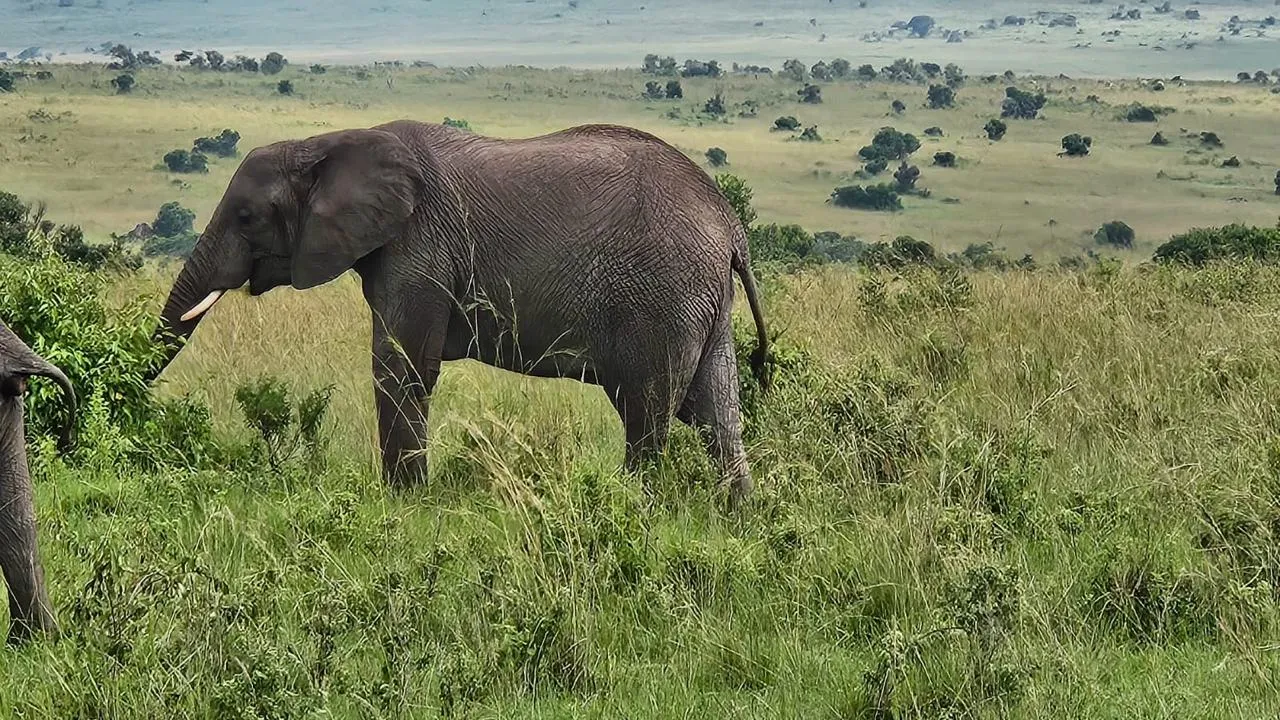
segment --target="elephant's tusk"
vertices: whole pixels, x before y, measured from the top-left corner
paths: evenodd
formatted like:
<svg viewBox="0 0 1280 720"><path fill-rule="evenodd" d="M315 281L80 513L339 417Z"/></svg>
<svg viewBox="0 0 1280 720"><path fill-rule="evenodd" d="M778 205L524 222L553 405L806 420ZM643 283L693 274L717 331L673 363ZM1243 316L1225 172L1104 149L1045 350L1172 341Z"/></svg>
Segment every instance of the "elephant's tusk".
<svg viewBox="0 0 1280 720"><path fill-rule="evenodd" d="M198 317L211 308L220 298L225 291L217 290L210 293L205 299L181 316L181 321L186 322Z"/></svg>

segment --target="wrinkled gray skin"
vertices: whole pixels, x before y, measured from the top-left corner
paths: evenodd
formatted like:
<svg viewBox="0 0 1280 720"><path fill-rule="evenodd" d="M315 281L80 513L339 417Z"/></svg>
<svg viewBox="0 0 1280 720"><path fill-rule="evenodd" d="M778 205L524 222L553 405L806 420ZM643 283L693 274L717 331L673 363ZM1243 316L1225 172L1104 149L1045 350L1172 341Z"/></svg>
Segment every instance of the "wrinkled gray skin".
<svg viewBox="0 0 1280 720"><path fill-rule="evenodd" d="M37 547L37 532L32 485L27 464L23 397L29 376L43 376L53 379L62 389L68 403L67 419L59 445L64 452L71 448L75 405L75 395L71 383L61 371L36 354L4 324L0 322L0 564L8 589L10 625L7 641L11 644L22 642L37 633L56 634L56 625L47 593Z"/></svg>
<svg viewBox="0 0 1280 720"><path fill-rule="evenodd" d="M532 376L576 378L603 387L625 424L628 468L635 468L665 446L672 415L700 430L736 502L748 494L752 483L742 444L736 365L730 322L735 272L742 280L756 323L759 344L751 364L762 382L767 340L743 228L711 179L678 150L647 133L619 126L590 125L523 140L493 139L434 124L400 120L372 128L338 131L254 149L240 165L167 299L158 336L168 343L170 360L207 310L209 293L247 286L254 297L283 284L302 289L318 286L354 267L373 315L373 370L384 474L395 485L424 480L427 402L443 361L468 358Z"/></svg>

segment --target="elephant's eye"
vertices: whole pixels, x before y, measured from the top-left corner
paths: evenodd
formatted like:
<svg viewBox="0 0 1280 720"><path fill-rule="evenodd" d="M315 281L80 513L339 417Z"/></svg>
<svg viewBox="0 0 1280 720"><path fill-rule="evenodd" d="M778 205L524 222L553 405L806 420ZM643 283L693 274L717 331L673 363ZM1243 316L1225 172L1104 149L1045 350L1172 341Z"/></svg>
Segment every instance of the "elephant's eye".
<svg viewBox="0 0 1280 720"><path fill-rule="evenodd" d="M247 225L251 223L253 218L252 213L248 208L243 208L239 210L237 217L240 225Z"/></svg>

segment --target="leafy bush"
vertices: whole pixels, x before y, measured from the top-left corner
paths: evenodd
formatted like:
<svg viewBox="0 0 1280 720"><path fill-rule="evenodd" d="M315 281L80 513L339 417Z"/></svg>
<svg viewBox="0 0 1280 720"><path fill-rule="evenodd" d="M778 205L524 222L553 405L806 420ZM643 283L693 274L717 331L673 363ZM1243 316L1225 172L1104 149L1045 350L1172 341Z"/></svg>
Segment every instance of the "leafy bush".
<svg viewBox="0 0 1280 720"><path fill-rule="evenodd" d="M241 55L237 55L229 64L229 69L233 71L240 71L256 73L260 71L261 65L256 59Z"/></svg>
<svg viewBox="0 0 1280 720"><path fill-rule="evenodd" d="M196 139L193 144L194 150L210 155L227 158L234 157L237 153L237 144L241 137L239 133L230 129L224 129L217 137L201 137Z"/></svg>
<svg viewBox="0 0 1280 720"><path fill-rule="evenodd" d="M966 79L965 73L958 65L951 63L944 68L944 78L947 84L954 88L958 87L964 83Z"/></svg>
<svg viewBox="0 0 1280 720"><path fill-rule="evenodd" d="M80 226L56 224L44 218L44 205L32 207L13 194L0 191L0 252L26 260L39 261L51 256L92 271L107 268L118 270L132 270L141 266L141 258L127 251L117 239L108 244L87 244Z"/></svg>
<svg viewBox="0 0 1280 720"><path fill-rule="evenodd" d="M1131 248L1135 238L1134 230L1124 222L1115 220L1104 224L1095 232L1094 239L1097 244L1126 248Z"/></svg>
<svg viewBox="0 0 1280 720"><path fill-rule="evenodd" d="M1002 118L1026 119L1035 119L1047 101L1043 93L1033 94L1011 86L1006 89L1006 98L1002 104Z"/></svg>
<svg viewBox="0 0 1280 720"><path fill-rule="evenodd" d="M709 163L714 167L721 167L728 164L726 151L718 147L712 147L706 151L705 155Z"/></svg>
<svg viewBox="0 0 1280 720"><path fill-rule="evenodd" d="M850 76L853 71L851 64L848 60L841 58L837 58L831 62L830 67L831 76L835 79L842 79Z"/></svg>
<svg viewBox="0 0 1280 720"><path fill-rule="evenodd" d="M718 92L706 101L703 109L706 114L717 117L725 115L727 111L724 102L724 97Z"/></svg>
<svg viewBox="0 0 1280 720"><path fill-rule="evenodd" d="M442 120L442 125L470 132L472 128L467 120L463 119L455 119L447 116Z"/></svg>
<svg viewBox="0 0 1280 720"><path fill-rule="evenodd" d="M819 133L816 125L807 128L799 135L799 141L820 142L822 139Z"/></svg>
<svg viewBox="0 0 1280 720"><path fill-rule="evenodd" d="M283 70L288 61L278 52L270 52L263 60L260 65L262 74L271 75L277 74Z"/></svg>
<svg viewBox="0 0 1280 720"><path fill-rule="evenodd" d="M856 185L837 187L831 194L830 201L838 207L879 211L897 211L903 208L899 195L891 185L880 184L867 186Z"/></svg>
<svg viewBox="0 0 1280 720"><path fill-rule="evenodd" d="M923 130L923 134L929 137L941 137L944 135L943 131L940 127L936 126L932 126Z"/></svg>
<svg viewBox="0 0 1280 720"><path fill-rule="evenodd" d="M1169 144L1168 140L1161 132L1157 131L1150 140L1150 144L1158 146L1164 146Z"/></svg>
<svg viewBox="0 0 1280 720"><path fill-rule="evenodd" d="M1156 122L1159 117L1157 109L1149 107L1140 103L1134 103L1125 110L1125 119L1129 122Z"/></svg>
<svg viewBox="0 0 1280 720"><path fill-rule="evenodd" d="M1204 131L1200 133L1201 143L1209 147L1222 147L1223 143L1220 138L1215 132L1209 131Z"/></svg>
<svg viewBox="0 0 1280 720"><path fill-rule="evenodd" d="M990 141L998 141L1003 138L1007 130L1007 124L999 119L991 119L985 124L984 129Z"/></svg>
<svg viewBox="0 0 1280 720"><path fill-rule="evenodd" d="M646 82L643 96L647 99L655 100L665 98L665 94L662 85L657 81L650 80Z"/></svg>
<svg viewBox="0 0 1280 720"><path fill-rule="evenodd" d="M679 99L683 98L683 90L679 80L671 80L666 83L665 92L667 99Z"/></svg>
<svg viewBox="0 0 1280 720"><path fill-rule="evenodd" d="M655 54L648 54L645 57L642 67L642 72L655 75L673 75L676 73L677 63L674 57L661 58Z"/></svg>
<svg viewBox="0 0 1280 720"><path fill-rule="evenodd" d="M14 75L6 70L0 68L0 92L4 92L7 93L15 91Z"/></svg>
<svg viewBox="0 0 1280 720"><path fill-rule="evenodd" d="M927 92L927 98L929 106L934 109L942 109L954 107L955 94L954 90L950 87L946 85L931 85Z"/></svg>
<svg viewBox="0 0 1280 720"><path fill-rule="evenodd" d="M1213 261L1226 260L1251 260L1270 263L1280 261L1280 228L1263 228L1238 224L1232 224L1220 227L1196 228L1175 236L1157 248L1152 260L1195 266L1200 266Z"/></svg>
<svg viewBox="0 0 1280 720"><path fill-rule="evenodd" d="M917 37L926 37L936 24L932 17L925 15L919 15L911 18L907 23L907 27L911 34Z"/></svg>
<svg viewBox="0 0 1280 720"><path fill-rule="evenodd" d="M1076 132L1063 137L1061 142L1065 156L1080 157L1088 155L1093 140L1087 136L1082 136Z"/></svg>
<svg viewBox="0 0 1280 720"><path fill-rule="evenodd" d="M681 71L682 77L705 77L718 78L722 76L723 72L716 60L704 62L696 60L686 60Z"/></svg>
<svg viewBox="0 0 1280 720"><path fill-rule="evenodd" d="M150 257L161 256L184 258L189 257L198 239L198 234L194 231L193 224L195 213L175 201L163 204L151 226L153 234L144 241L143 254Z"/></svg>
<svg viewBox="0 0 1280 720"><path fill-rule="evenodd" d="M900 268L911 264L924 265L932 264L936 259L936 252L928 242L916 239L908 234L895 238L891 243L879 242L868 244L859 261L868 267Z"/></svg>
<svg viewBox="0 0 1280 720"><path fill-rule="evenodd" d="M85 402L97 395L106 401L106 410L111 421L123 427L137 427L148 418L151 405L147 377L165 351L151 337L158 318L147 310L147 299L135 299L118 310L109 311L103 299L108 276L71 265L53 254L40 258L15 261L0 254L0 317L37 352L62 369ZM39 434L48 434L58 425L56 414L63 403L55 388L43 387L33 390L28 401L28 427ZM87 414L75 418L78 426L83 429Z"/></svg>
<svg viewBox="0 0 1280 720"><path fill-rule="evenodd" d="M891 104L891 108L894 114L899 114L904 113L906 109L906 105L901 100L895 99Z"/></svg>
<svg viewBox="0 0 1280 720"><path fill-rule="evenodd" d="M203 173L208 172L207 157L201 152L197 150L189 151L180 149L176 149L166 154L163 159L165 165L173 173Z"/></svg>
<svg viewBox="0 0 1280 720"><path fill-rule="evenodd" d="M312 464L322 459L325 439L321 432L334 387L330 385L313 391L300 399L294 399L284 382L276 378L265 376L240 386L235 393L235 399L243 414L248 427L256 432L261 446L265 450L266 458L273 470L279 471L285 463L301 454Z"/></svg>
<svg viewBox="0 0 1280 720"><path fill-rule="evenodd" d="M311 74L315 75L319 75L327 73L327 68L321 64L312 64L310 67Z"/></svg>
<svg viewBox="0 0 1280 720"><path fill-rule="evenodd" d="M934 165L941 167L948 168L955 167L956 157L954 153L949 151L936 152L934 156Z"/></svg>
<svg viewBox="0 0 1280 720"><path fill-rule="evenodd" d="M814 238L800 226L794 224L786 225L769 224L753 227L748 235L750 254L753 262L793 262L809 257L815 248Z"/></svg>
<svg viewBox="0 0 1280 720"><path fill-rule="evenodd" d="M857 70L857 77L862 80L867 81L875 80L878 76L877 70L870 64L862 64Z"/></svg>
<svg viewBox="0 0 1280 720"><path fill-rule="evenodd" d="M802 82L806 80L807 76L807 72L803 63L797 59L788 59L783 64L780 75L785 78L797 82Z"/></svg>
<svg viewBox="0 0 1280 720"><path fill-rule="evenodd" d="M909 193L915 190L915 185L919 178L921 173L918 167L903 162L894 174L897 190L901 193Z"/></svg>
<svg viewBox="0 0 1280 720"><path fill-rule="evenodd" d="M790 131L794 131L800 129L801 125L800 121L793 116L781 116L775 120L773 130Z"/></svg>
<svg viewBox="0 0 1280 720"><path fill-rule="evenodd" d="M877 158L868 162L864 165L863 172L869 176L874 176L878 175L887 169L888 161L883 158Z"/></svg>
<svg viewBox="0 0 1280 720"><path fill-rule="evenodd" d="M156 218L152 224L152 229L155 234L168 237L193 232L193 225L195 213L174 200L162 205L157 214Z"/></svg>
<svg viewBox="0 0 1280 720"><path fill-rule="evenodd" d="M116 89L117 94L127 94L132 90L136 83L135 78L131 75L126 73L113 78L111 82L112 87Z"/></svg>
<svg viewBox="0 0 1280 720"><path fill-rule="evenodd" d="M819 61L812 66L809 71L812 78L816 80L829 81L833 79L834 75L831 69L825 61Z"/></svg>
<svg viewBox="0 0 1280 720"><path fill-rule="evenodd" d="M749 229L756 219L756 212L751 204L753 193L752 189L740 178L729 173L720 173L715 176L716 184L737 215L744 229Z"/></svg>
<svg viewBox="0 0 1280 720"><path fill-rule="evenodd" d="M292 95L294 92L294 87L291 80L285 79L279 81L276 88L278 93L282 95Z"/></svg>
<svg viewBox="0 0 1280 720"><path fill-rule="evenodd" d="M882 127L873 138L871 144L860 149L859 156L868 161L882 159L888 161L902 161L920 148L920 142L916 137L908 133L902 133L891 127Z"/></svg>
<svg viewBox="0 0 1280 720"><path fill-rule="evenodd" d="M818 104L822 103L821 91L821 87L807 83L805 87L797 91L801 103Z"/></svg>

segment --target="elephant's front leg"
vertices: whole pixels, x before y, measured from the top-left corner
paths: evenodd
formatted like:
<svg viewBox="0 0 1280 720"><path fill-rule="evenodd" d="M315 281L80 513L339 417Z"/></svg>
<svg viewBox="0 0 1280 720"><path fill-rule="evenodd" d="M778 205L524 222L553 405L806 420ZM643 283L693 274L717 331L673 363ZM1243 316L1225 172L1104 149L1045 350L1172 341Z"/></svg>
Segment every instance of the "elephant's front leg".
<svg viewBox="0 0 1280 720"><path fill-rule="evenodd" d="M429 397L439 375L446 319L442 317L432 318L426 325L397 332L393 335L379 327L379 320L375 317L373 356L373 371L381 453L384 479L394 486L407 487L425 482L427 475L427 455Z"/></svg>

